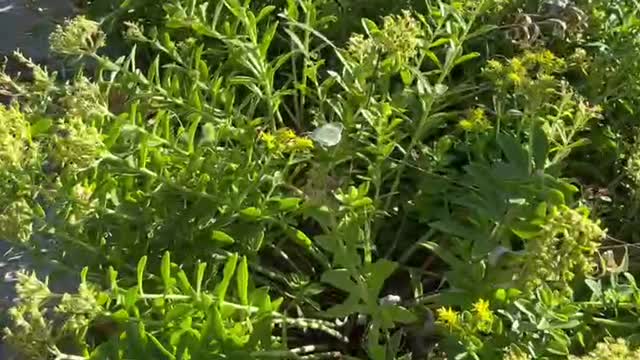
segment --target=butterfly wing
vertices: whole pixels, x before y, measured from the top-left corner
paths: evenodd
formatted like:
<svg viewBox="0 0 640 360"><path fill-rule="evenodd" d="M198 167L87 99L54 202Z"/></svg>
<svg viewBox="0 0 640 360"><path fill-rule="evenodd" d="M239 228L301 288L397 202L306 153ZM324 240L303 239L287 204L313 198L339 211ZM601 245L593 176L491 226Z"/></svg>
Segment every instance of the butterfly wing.
<svg viewBox="0 0 640 360"><path fill-rule="evenodd" d="M339 123L329 123L317 128L311 133L310 137L322 146L327 147L332 147L337 145L341 141L343 126Z"/></svg>

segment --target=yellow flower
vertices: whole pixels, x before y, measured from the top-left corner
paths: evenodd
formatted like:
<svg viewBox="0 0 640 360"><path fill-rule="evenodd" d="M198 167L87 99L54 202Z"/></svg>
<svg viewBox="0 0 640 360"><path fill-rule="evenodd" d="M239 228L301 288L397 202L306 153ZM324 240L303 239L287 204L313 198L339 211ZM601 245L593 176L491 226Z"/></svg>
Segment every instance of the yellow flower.
<svg viewBox="0 0 640 360"><path fill-rule="evenodd" d="M473 304L473 310L481 321L491 321L493 318L493 314L490 308L490 304L489 301L483 299L479 299L478 301Z"/></svg>
<svg viewBox="0 0 640 360"><path fill-rule="evenodd" d="M276 140L275 136L269 133L261 133L260 138L265 144L268 150L271 151L275 150L277 147Z"/></svg>
<svg viewBox="0 0 640 360"><path fill-rule="evenodd" d="M294 131L290 129L286 128L283 128L278 130L276 135L278 140L282 142L287 142L287 141L295 139L297 137Z"/></svg>
<svg viewBox="0 0 640 360"><path fill-rule="evenodd" d="M473 312L475 316L475 323L476 329L482 332L487 333L491 333L493 327L493 323L494 315L490 308L490 305L488 301L483 299L479 299L478 301L473 304Z"/></svg>
<svg viewBox="0 0 640 360"><path fill-rule="evenodd" d="M290 144L289 146L292 151L303 151L310 150L314 148L314 144L312 140L306 137L296 137Z"/></svg>
<svg viewBox="0 0 640 360"><path fill-rule="evenodd" d="M526 78L517 73L509 73L507 76L507 77L512 84L517 87L520 86L521 86L525 83L526 79Z"/></svg>
<svg viewBox="0 0 640 360"><path fill-rule="evenodd" d="M314 144L312 140L306 137L299 137L293 130L286 128L276 130L275 134L269 133L262 133L259 138L264 142L269 152L279 155L286 153L304 152L314 148Z"/></svg>
<svg viewBox="0 0 640 360"><path fill-rule="evenodd" d="M467 118L460 121L459 126L464 130L470 132L483 132L488 130L492 127L486 116L484 109L480 108L475 108L470 114Z"/></svg>
<svg viewBox="0 0 640 360"><path fill-rule="evenodd" d="M486 71L492 72L498 74L503 72L504 68L503 64L496 60L489 60L486 67Z"/></svg>
<svg viewBox="0 0 640 360"><path fill-rule="evenodd" d="M438 318L437 322L448 327L450 331L451 330L459 325L460 317L459 313L449 308L442 307L437 310Z"/></svg>

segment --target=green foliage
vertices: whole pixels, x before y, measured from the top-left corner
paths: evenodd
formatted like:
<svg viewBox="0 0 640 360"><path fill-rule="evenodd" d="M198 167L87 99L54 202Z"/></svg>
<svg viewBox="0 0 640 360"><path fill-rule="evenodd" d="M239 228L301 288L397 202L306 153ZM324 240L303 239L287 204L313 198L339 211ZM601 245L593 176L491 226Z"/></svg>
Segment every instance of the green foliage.
<svg viewBox="0 0 640 360"><path fill-rule="evenodd" d="M65 80L16 52L15 56L33 75L29 78L0 74L0 89L14 98L12 105L0 107L0 237L34 254L43 252L67 269L82 274L76 293L57 293L33 273L18 273L17 303L10 311L5 340L28 358L84 359L337 358L386 360L434 358L529 359L634 357L640 292L635 281L632 226L637 220L638 152L636 132L629 131L638 108L638 8L635 3L594 1L464 1L386 2L380 7L357 1L290 0L280 1L129 0L86 3L87 14L62 24L51 36L51 49L74 65L77 73ZM593 188L610 187L606 195L589 195ZM620 265L615 249L626 249Z"/></svg>

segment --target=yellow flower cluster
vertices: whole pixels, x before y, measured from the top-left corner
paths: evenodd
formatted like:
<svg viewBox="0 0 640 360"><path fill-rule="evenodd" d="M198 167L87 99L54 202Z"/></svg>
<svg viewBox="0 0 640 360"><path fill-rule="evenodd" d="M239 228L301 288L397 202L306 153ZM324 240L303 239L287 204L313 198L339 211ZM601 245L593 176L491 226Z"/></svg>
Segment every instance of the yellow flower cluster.
<svg viewBox="0 0 640 360"><path fill-rule="evenodd" d="M459 127L466 132L479 133L486 131L492 128L490 123L486 116L485 110L481 108L477 108L471 111L470 115L459 122Z"/></svg>
<svg viewBox="0 0 640 360"><path fill-rule="evenodd" d="M347 53L353 58L360 63L364 63L368 60L373 62L372 55L378 54L393 57L399 62L403 63L416 54L422 32L421 27L409 11L403 11L401 15L393 15L384 17L382 28L378 31L373 32L372 37L366 37L360 34L353 35L349 40L347 47Z"/></svg>
<svg viewBox="0 0 640 360"><path fill-rule="evenodd" d="M519 349L515 347L512 348L507 350L503 358L503 360L531 360L532 358L530 355L520 349Z"/></svg>
<svg viewBox="0 0 640 360"><path fill-rule="evenodd" d="M79 16L67 22L62 26L58 25L50 37L51 50L57 53L66 55L75 56L84 55L96 52L100 48L104 46L106 35L100 28L100 24L94 21L90 20L83 16Z"/></svg>
<svg viewBox="0 0 640 360"><path fill-rule="evenodd" d="M101 157L104 149L104 145L102 141L102 136L97 129L84 123L80 118L75 117L67 120L60 124L55 139L55 150L54 157L62 164L67 165L71 165L76 168L85 168L90 166Z"/></svg>
<svg viewBox="0 0 640 360"><path fill-rule="evenodd" d="M24 243L28 242L31 238L33 231L33 219L34 217L33 210L25 200L21 199L11 203L3 209L0 209L0 238L17 241Z"/></svg>
<svg viewBox="0 0 640 360"><path fill-rule="evenodd" d="M566 206L558 206L549 210L541 231L535 236L525 241L525 249L527 254L523 274L528 274L523 279L529 289L533 289L544 283L554 283L560 289L568 288L570 283L576 275L587 275L592 273L594 264L593 259L606 233L599 225L599 223L590 219L588 209L583 207L573 209Z"/></svg>
<svg viewBox="0 0 640 360"><path fill-rule="evenodd" d="M79 117L85 119L94 116L105 116L109 115L109 110L105 100L102 95L99 86L83 76L75 79L73 83L67 86L67 95L62 98L62 102L67 110L67 114L71 117Z"/></svg>
<svg viewBox="0 0 640 360"><path fill-rule="evenodd" d="M289 153L301 153L311 151L314 147L314 143L310 138L297 136L293 130L286 128L282 128L273 133L269 133L265 132L260 135L260 139L265 145L269 152L277 155Z"/></svg>
<svg viewBox="0 0 640 360"><path fill-rule="evenodd" d="M449 307L442 307L437 310L437 323L445 327L451 332L458 333L462 335L469 333L481 332L488 333L492 331L494 319L494 314L490 307L489 301L481 298L472 304L472 311L464 311L461 313L454 310Z"/></svg>
<svg viewBox="0 0 640 360"><path fill-rule="evenodd" d="M451 331L459 327L460 323L460 314L450 308L441 307L437 311L438 316L437 323L445 326Z"/></svg>
<svg viewBox="0 0 640 360"><path fill-rule="evenodd" d="M494 319L494 315L490 307L489 301L483 299L479 299L476 303L473 304L473 312L474 318L477 327L480 331L490 333L492 328Z"/></svg>
<svg viewBox="0 0 640 360"><path fill-rule="evenodd" d="M581 357L571 356L569 360L615 360L640 359L640 349L632 349L624 339L606 339L605 341L597 344L595 349L590 353Z"/></svg>
<svg viewBox="0 0 640 360"><path fill-rule="evenodd" d="M29 153L28 149L29 135L28 123L23 113L20 112L17 107L13 106L8 108L0 105L0 164L4 169L13 168L18 168L22 167Z"/></svg>
<svg viewBox="0 0 640 360"><path fill-rule="evenodd" d="M485 74L494 82L498 88L507 89L512 87L519 88L529 88L536 86L548 85L554 79L552 75L562 71L567 67L565 61L561 58L556 57L553 53L548 50L535 52L529 51L518 57L511 59L506 62L502 62L495 60L489 60L484 70Z"/></svg>
<svg viewBox="0 0 640 360"><path fill-rule="evenodd" d="M400 16L385 16L382 32L383 36L382 41L384 48L387 52L395 54L403 58L409 58L415 55L419 40L422 31L417 21L412 17L410 12L405 10Z"/></svg>

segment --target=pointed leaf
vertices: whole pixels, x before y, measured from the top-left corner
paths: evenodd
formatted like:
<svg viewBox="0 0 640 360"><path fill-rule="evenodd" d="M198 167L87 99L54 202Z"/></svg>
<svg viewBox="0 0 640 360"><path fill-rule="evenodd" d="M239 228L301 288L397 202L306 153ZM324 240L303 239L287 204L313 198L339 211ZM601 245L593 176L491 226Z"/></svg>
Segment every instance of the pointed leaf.
<svg viewBox="0 0 640 360"><path fill-rule="evenodd" d="M514 165L519 171L521 176L528 176L529 172L529 155L525 148L522 145L515 137L505 134L500 134L498 137L498 142L503 152L511 165Z"/></svg>
<svg viewBox="0 0 640 360"><path fill-rule="evenodd" d="M376 301L385 282L393 273L396 269L398 265L397 263L384 259L380 259L374 263L365 266L365 272L367 275L367 285L371 302L372 301Z"/></svg>
<svg viewBox="0 0 640 360"><path fill-rule="evenodd" d="M472 52L464 55L460 57L454 62L454 66L456 66L476 58L480 56L480 53L476 52Z"/></svg>
<svg viewBox="0 0 640 360"><path fill-rule="evenodd" d="M232 277L235 271L238 258L237 254L232 254L228 259L224 267L223 274L223 278L221 282L216 286L215 293L219 300L220 301L224 301L225 296L227 292L228 287Z"/></svg>
<svg viewBox="0 0 640 360"><path fill-rule="evenodd" d="M538 123L533 129L532 140L532 150L535 166L536 164L536 170L543 170L546 165L547 156L549 149L549 143L546 135L544 131Z"/></svg>
<svg viewBox="0 0 640 360"><path fill-rule="evenodd" d="M170 273L171 266L170 259L170 255L169 251L166 251L163 256L162 258L161 265L161 276L164 284L165 290L165 291L169 291L172 284L171 280L172 280Z"/></svg>
<svg viewBox="0 0 640 360"><path fill-rule="evenodd" d="M147 256L143 256L139 261L137 267L137 274L138 290L140 294L140 295L144 295L143 288L143 276L147 261Z"/></svg>
<svg viewBox="0 0 640 360"><path fill-rule="evenodd" d="M248 270L247 259L244 255L238 267L236 276L238 296L241 304L244 305L248 305L248 281L249 277Z"/></svg>
<svg viewBox="0 0 640 360"><path fill-rule="evenodd" d="M215 230L212 233L212 239L220 242L224 244L233 244L235 241L232 237L224 232Z"/></svg>
<svg viewBox="0 0 640 360"><path fill-rule="evenodd" d="M357 289L357 285L351 278L347 269L334 269L324 272L321 278L321 281L330 284L336 288L344 291L350 293Z"/></svg>

